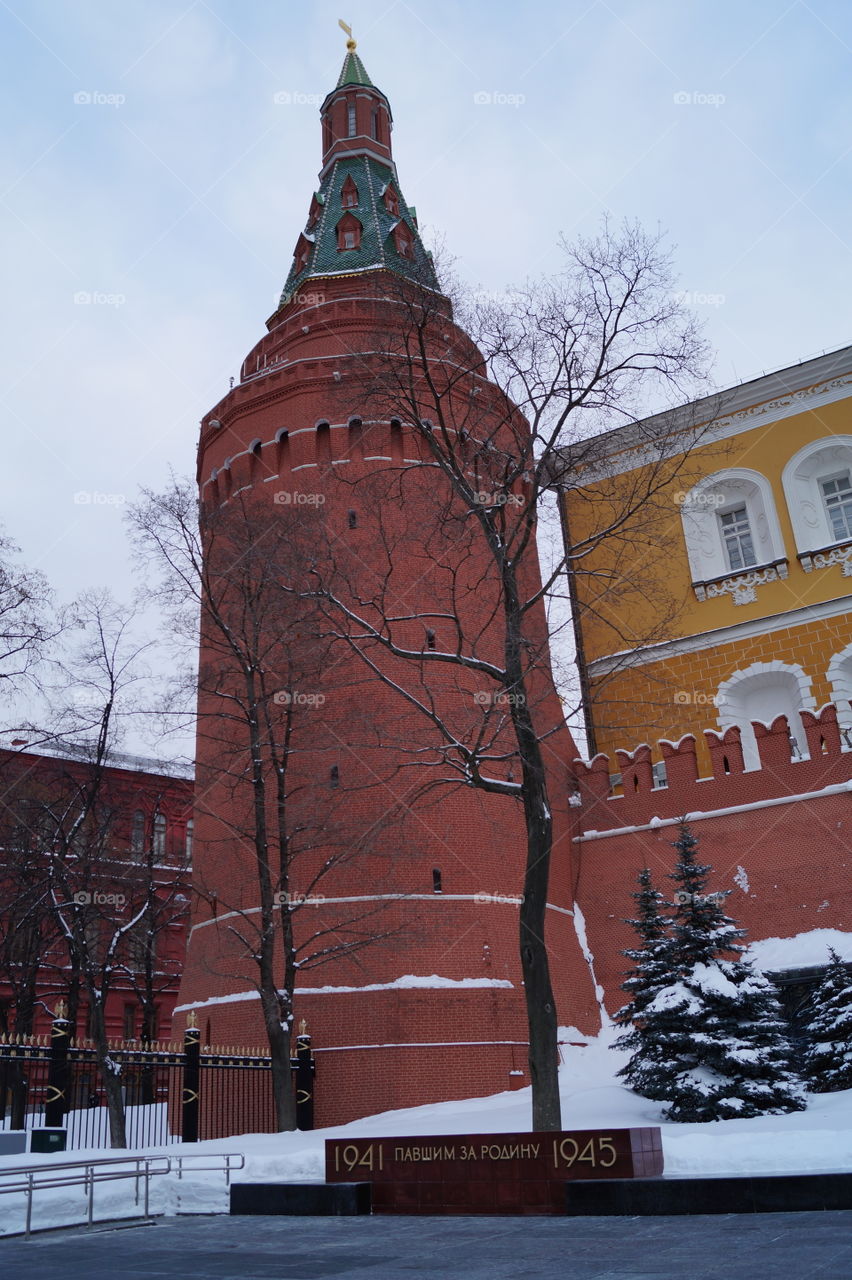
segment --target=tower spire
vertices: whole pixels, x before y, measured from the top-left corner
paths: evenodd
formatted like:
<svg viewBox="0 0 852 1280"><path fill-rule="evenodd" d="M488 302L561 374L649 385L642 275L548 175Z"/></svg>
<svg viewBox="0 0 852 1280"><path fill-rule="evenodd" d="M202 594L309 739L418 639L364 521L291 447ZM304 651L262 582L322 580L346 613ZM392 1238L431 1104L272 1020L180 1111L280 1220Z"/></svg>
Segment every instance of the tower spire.
<svg viewBox="0 0 852 1280"><path fill-rule="evenodd" d="M374 88L362 61L356 52L357 42L352 35L352 28L340 18L339 25L348 37L346 44L347 52L336 87L338 89L345 85L362 85Z"/></svg>
<svg viewBox="0 0 852 1280"><path fill-rule="evenodd" d="M416 279L432 290L438 288L431 260L420 239L415 209L406 204L400 189L391 147L392 114L386 95L373 84L359 56L350 26L341 19L338 23L347 36L346 53L338 81L321 106L322 138L322 166L305 227L295 245L293 262L282 293L279 309L311 278L343 276L375 270L387 270Z"/></svg>

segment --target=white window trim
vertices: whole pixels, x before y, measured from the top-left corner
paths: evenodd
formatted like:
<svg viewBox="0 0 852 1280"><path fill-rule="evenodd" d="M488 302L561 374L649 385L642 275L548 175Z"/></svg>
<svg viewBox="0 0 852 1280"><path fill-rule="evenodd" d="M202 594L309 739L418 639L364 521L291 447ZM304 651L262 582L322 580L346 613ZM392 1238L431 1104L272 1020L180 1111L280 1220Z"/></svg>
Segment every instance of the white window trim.
<svg viewBox="0 0 852 1280"><path fill-rule="evenodd" d="M782 474L782 484L793 530L797 551L800 555L842 544L845 540L835 539L819 482L846 470L852 474L852 435L827 436L811 442L798 451L787 463Z"/></svg>
<svg viewBox="0 0 852 1280"><path fill-rule="evenodd" d="M693 583L705 583L752 572L756 568L777 563L785 558L785 547L770 482L761 472L745 468L729 468L703 478L681 498L681 516L687 552ZM741 570L730 570L718 514L726 509L745 504L757 564Z"/></svg>

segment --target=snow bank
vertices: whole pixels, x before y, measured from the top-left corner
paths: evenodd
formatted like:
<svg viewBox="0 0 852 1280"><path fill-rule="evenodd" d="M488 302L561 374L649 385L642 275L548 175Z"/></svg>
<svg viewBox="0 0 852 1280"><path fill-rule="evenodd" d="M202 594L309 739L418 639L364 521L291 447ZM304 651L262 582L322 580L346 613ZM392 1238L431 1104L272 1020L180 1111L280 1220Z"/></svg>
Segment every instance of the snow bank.
<svg viewBox="0 0 852 1280"><path fill-rule="evenodd" d="M610 1047L618 1029L608 1028L583 1045L574 1042L583 1038L575 1028L561 1028L559 1036L563 1059L560 1074L564 1129L585 1129L659 1125L662 1131L666 1173L670 1175L803 1172L852 1170L852 1091L810 1096L808 1110L784 1115L698 1124L677 1124L661 1121L659 1105L634 1095L615 1078L628 1054ZM530 1089L387 1112L336 1127L304 1133L242 1135L212 1142L149 1149L151 1154L166 1150L171 1155L231 1151L245 1154L246 1168L235 1180L322 1181L324 1173L324 1139L331 1137L409 1136L528 1131L530 1122ZM174 1174L151 1180L152 1211L166 1213L226 1213L229 1205L223 1175L186 1170L179 1181ZM39 1226L78 1220L82 1196L43 1191L37 1195L35 1221ZM132 1208L133 1182L95 1189L98 1215L120 1217ZM12 1196L0 1196L0 1230L18 1230L23 1220L23 1203L11 1204ZM26 1162L20 1156L0 1158L0 1176L4 1167ZM63 1157L44 1157L72 1161L87 1153L69 1152ZM104 1157L103 1149L89 1154Z"/></svg>
<svg viewBox="0 0 852 1280"><path fill-rule="evenodd" d="M775 937L753 942L749 945L746 955L754 961L759 970L766 972L828 964L828 948L832 947L844 961L852 961L852 933L829 928L824 928L801 933L789 938Z"/></svg>

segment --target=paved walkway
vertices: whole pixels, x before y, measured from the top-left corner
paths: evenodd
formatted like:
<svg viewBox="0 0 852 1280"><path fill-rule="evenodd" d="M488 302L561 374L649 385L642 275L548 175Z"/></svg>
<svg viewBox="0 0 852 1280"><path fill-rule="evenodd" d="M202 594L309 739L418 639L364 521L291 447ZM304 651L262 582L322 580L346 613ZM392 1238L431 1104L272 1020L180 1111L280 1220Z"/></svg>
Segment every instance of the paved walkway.
<svg viewBox="0 0 852 1280"><path fill-rule="evenodd" d="M210 1217L161 1219L154 1225L90 1233L68 1232L0 1241L0 1274L19 1280L114 1280L171 1277L186 1280L422 1280L771 1280L849 1280L852 1275L852 1211L812 1213L662 1218L533 1219L457 1218L322 1218Z"/></svg>

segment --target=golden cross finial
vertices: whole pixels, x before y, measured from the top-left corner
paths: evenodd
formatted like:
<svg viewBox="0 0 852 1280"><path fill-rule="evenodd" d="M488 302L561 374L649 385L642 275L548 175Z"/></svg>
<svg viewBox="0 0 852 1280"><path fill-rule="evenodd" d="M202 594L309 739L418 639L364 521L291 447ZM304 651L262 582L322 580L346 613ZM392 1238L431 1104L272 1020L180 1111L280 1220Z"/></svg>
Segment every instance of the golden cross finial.
<svg viewBox="0 0 852 1280"><path fill-rule="evenodd" d="M189 1012L187 1019L187 1029L193 1029L197 1028L197 1017L194 1009Z"/></svg>
<svg viewBox="0 0 852 1280"><path fill-rule="evenodd" d="M67 1015L67 1006L64 1000L60 999L56 1007L55 1016L54 1014L56 1020L65 1020Z"/></svg>
<svg viewBox="0 0 852 1280"><path fill-rule="evenodd" d="M307 1031L307 1024L306 1019L302 1018L299 1025L299 1036L302 1037L306 1035Z"/></svg>
<svg viewBox="0 0 852 1280"><path fill-rule="evenodd" d="M352 38L352 27L341 19L339 19L338 21L341 29L346 33L348 37L346 46L348 51L353 52L357 46L357 42Z"/></svg>

